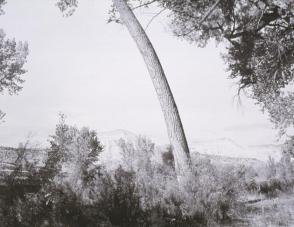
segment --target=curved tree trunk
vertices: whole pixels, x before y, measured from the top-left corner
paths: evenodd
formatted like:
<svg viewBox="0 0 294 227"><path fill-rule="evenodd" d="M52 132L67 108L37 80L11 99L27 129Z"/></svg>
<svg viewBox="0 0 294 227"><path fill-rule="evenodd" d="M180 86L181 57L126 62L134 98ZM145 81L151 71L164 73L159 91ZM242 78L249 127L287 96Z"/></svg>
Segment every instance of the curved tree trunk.
<svg viewBox="0 0 294 227"><path fill-rule="evenodd" d="M183 176L189 172L191 167L191 160L188 146L181 121L176 104L164 72L158 57L149 39L144 30L125 0L113 0L114 5L119 13L122 21L128 29L132 37L136 43L146 64L161 105L167 128L169 139L172 146L175 163L176 172L178 177Z"/></svg>

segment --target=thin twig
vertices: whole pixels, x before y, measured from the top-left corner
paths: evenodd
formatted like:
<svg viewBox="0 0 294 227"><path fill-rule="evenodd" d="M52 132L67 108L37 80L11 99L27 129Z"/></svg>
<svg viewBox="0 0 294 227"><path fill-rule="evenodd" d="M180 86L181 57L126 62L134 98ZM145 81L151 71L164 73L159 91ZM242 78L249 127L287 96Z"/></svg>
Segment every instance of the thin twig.
<svg viewBox="0 0 294 227"><path fill-rule="evenodd" d="M151 23L152 23L152 21L164 11L167 9L163 9L161 10L152 17L147 24L144 30L146 31Z"/></svg>
<svg viewBox="0 0 294 227"><path fill-rule="evenodd" d="M131 9L134 10L138 8L144 7L156 2L158 0L152 0L152 1L144 3L145 4L141 4Z"/></svg>

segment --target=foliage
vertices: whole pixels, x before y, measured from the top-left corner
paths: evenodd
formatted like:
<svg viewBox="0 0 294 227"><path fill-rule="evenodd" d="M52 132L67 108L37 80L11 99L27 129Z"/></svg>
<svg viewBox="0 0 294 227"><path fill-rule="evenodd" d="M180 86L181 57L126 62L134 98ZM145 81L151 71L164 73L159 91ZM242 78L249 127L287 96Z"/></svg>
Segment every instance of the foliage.
<svg viewBox="0 0 294 227"><path fill-rule="evenodd" d="M99 171L99 166L97 166L99 154L101 153L103 148L98 139L95 131L92 131L85 127L79 130L75 127L70 126L66 124L64 115L61 115L60 123L56 127L55 135L51 137L51 148L48 154L48 159L44 168L44 172L46 173L46 179L54 180L56 183L63 184L69 184L73 191L81 193L87 193L87 187L93 180Z"/></svg>
<svg viewBox="0 0 294 227"><path fill-rule="evenodd" d="M270 117L271 122L272 122L279 131L279 135L288 137L288 134L292 135L293 133L292 134L294 127L294 119L293 115L294 111L294 93L292 92L281 92L278 94L267 95L265 94L260 94L259 98L257 99L263 102L263 109L266 110ZM291 136L287 139L291 140Z"/></svg>
<svg viewBox="0 0 294 227"><path fill-rule="evenodd" d="M219 41L228 40L230 44L228 47L228 52L225 57L228 63L232 78L239 78L240 88L252 85L254 86L262 86L265 92L275 92L282 87L289 83L293 78L293 28L294 24L293 15L293 1L276 0L266 1L261 0L245 1L238 1L230 0L220 1L208 18L201 25L199 23L215 2L211 1L189 1L181 0L177 1L163 0L158 0L159 5L168 9L171 11L172 23L175 34L197 43L201 45L205 45L209 39L213 38Z"/></svg>
<svg viewBox="0 0 294 227"><path fill-rule="evenodd" d="M294 164L292 160L291 161L291 156L289 152L284 152L280 160L277 163L274 159L270 158L267 164L266 169L267 176L266 177L266 181L260 182L259 185L259 192L264 194L269 197L275 197L277 196L279 192L287 192L292 190L294 185Z"/></svg>
<svg viewBox="0 0 294 227"><path fill-rule="evenodd" d="M22 85L24 81L22 77L26 71L23 67L26 62L26 60L28 53L28 44L25 42L17 42L13 39L6 38L5 32L0 28L0 94L3 94L6 90L10 95L18 93L22 89ZM0 15L4 14L2 7L6 2L5 0L0 0ZM4 118L4 113L0 110L0 120Z"/></svg>
<svg viewBox="0 0 294 227"><path fill-rule="evenodd" d="M293 81L294 75L294 6L294 0L243 0L239 1L233 0L198 1L176 0L161 0L149 1L133 0L129 3L136 6L132 9L148 6L156 2L159 7L169 11L169 17L171 20L171 27L175 35L196 44L200 46L205 46L209 40L214 39L219 43L226 42L227 51L222 55L227 63L231 78L238 80L239 92L243 90L253 98L261 105L262 109L269 112L271 119L280 130L281 134L284 134L286 128L294 126L292 115L288 113L293 110L293 93L285 94L282 90ZM117 17L112 9L110 16L115 22ZM287 102L287 106L283 105Z"/></svg>
<svg viewBox="0 0 294 227"><path fill-rule="evenodd" d="M211 5L210 1L204 2L196 2L189 4L188 1L178 1L172 4L171 1L162 1L163 7L168 7L173 13L173 24L176 35L189 39L190 41L205 45L210 38L214 38L218 41L229 40L228 50L224 57L228 64L228 68L231 73L230 78L238 78L240 89L245 88L250 88L250 96L257 100L265 110L269 111L272 120L281 131L289 126L293 126L294 122L291 118L292 114L288 114L287 110L293 109L293 94L283 96L281 90L293 80L294 72L293 64L294 58L294 30L293 1L265 1L261 0L247 1L237 1L228 0L221 1L217 8L212 14L201 26L196 26L199 20ZM282 107L283 111L277 113ZM283 104L288 103L287 107Z"/></svg>
<svg viewBox="0 0 294 227"><path fill-rule="evenodd" d="M26 149L19 149L18 157L15 162L15 166L11 174L8 175L4 182L5 195L5 199L0 201L0 212L2 219L1 226L100 226L87 214L88 210L87 206L90 199L90 191L92 188L99 171L99 166L97 166L98 157L102 149L95 132L85 128L79 130L66 124L62 115L60 122L56 127L55 135L51 137L51 147L43 167L38 170L36 164L27 162L25 153Z"/></svg>
<svg viewBox="0 0 294 227"><path fill-rule="evenodd" d="M184 226L211 225L232 219L237 213L238 204L236 201L237 196L244 186L244 171L237 169L224 169L218 170L211 164L209 160L198 157L194 162L193 175L187 175L187 184L183 187L179 187L177 178L171 163L172 157L169 157L168 164L165 164L166 160L161 163L154 161L151 154L156 152L152 142L140 137L135 143L120 142L123 152L131 151L132 156L126 155L128 158L125 163L132 163L131 169L136 173L136 182L141 199L140 198L142 208L150 212L153 210L154 219L152 221L158 224L159 220L168 223L168 226Z"/></svg>
<svg viewBox="0 0 294 227"><path fill-rule="evenodd" d="M39 190L39 181L35 168L35 164L28 161L26 157L28 149L28 142L25 146L21 146L16 150L17 154L17 157L15 161L14 166L9 175L4 176L1 186L1 193L5 195L2 199L0 196L0 226L19 226L22 220L22 216L18 214L22 211L22 207L27 203L26 196L28 192L35 192ZM23 180L24 172L26 176L26 181Z"/></svg>
<svg viewBox="0 0 294 227"><path fill-rule="evenodd" d="M39 171L35 164L25 165L25 156L21 152L13 174L9 175L9 182L16 182L15 180L24 176L24 170L28 171L29 181L25 180L22 184L8 183L6 188L10 193L4 200L0 197L0 206L1 226L50 226L54 227L67 226L86 226L91 227L110 226L212 226L233 218L238 207L236 200L237 190L242 184L243 173L235 169L227 169L217 170L207 159L198 159L194 164L193 175L189 176L189 185L184 189L179 186L173 167L155 160L154 155L158 150L150 140L142 137L133 143L121 140L120 143L124 157L123 162L114 172L108 171L97 161L102 148L94 132L87 129L78 129L66 124L63 117L56 127L55 135L51 137L51 147L43 167ZM24 188L24 182L36 185L33 189Z"/></svg>
<svg viewBox="0 0 294 227"><path fill-rule="evenodd" d="M0 110L0 124L1 122L5 116L5 113Z"/></svg>
<svg viewBox="0 0 294 227"><path fill-rule="evenodd" d="M0 32L0 93L2 93L6 90L11 94L16 93L22 89L21 85L24 81L21 76L23 74L26 72L23 68L24 63L26 62L26 58L28 54L28 47L27 43L21 43L23 42L16 43L15 39L7 39L5 34L2 29Z"/></svg>
<svg viewBox="0 0 294 227"><path fill-rule="evenodd" d="M135 180L135 173L131 171L125 171L120 165L115 171L113 176L109 175L108 173L104 173L99 179L100 182L96 200L94 202L96 209L100 210L101 214L108 219L105 219L114 226L140 226L140 223L144 223L144 215L145 213L141 207L140 198Z"/></svg>
<svg viewBox="0 0 294 227"><path fill-rule="evenodd" d="M283 147L283 152L286 154L291 155L289 156L293 158L294 156L294 136L293 136L289 138L288 139L284 144Z"/></svg>
<svg viewBox="0 0 294 227"><path fill-rule="evenodd" d="M293 81L294 75L294 70L293 66L294 58L294 0L243 0L239 1L233 0L198 1L176 0L127 0L133 10L143 7L147 7L155 3L164 10L169 10L171 20L171 24L174 34L200 46L205 46L209 40L213 39L219 42L226 41L227 50L223 57L227 63L231 78L238 80L239 92L246 89L246 94L255 99L261 106L263 110L269 112L270 119L280 131L280 135L285 134L287 128L294 128L293 112L293 92L285 94L282 90ZM77 6L77 0L60 0L57 4L61 11L71 15L74 10ZM108 22L114 21L119 23L120 21L113 6L109 12L110 17Z"/></svg>
<svg viewBox="0 0 294 227"><path fill-rule="evenodd" d="M0 0L0 15L4 14L4 12L2 8L5 3L6 5L6 1L4 0Z"/></svg>
<svg viewBox="0 0 294 227"><path fill-rule="evenodd" d="M74 13L76 8L78 5L78 1L76 0L58 0L56 4L60 10L63 14L65 16L70 16Z"/></svg>
<svg viewBox="0 0 294 227"><path fill-rule="evenodd" d="M163 152L162 155L162 159L164 164L171 167L173 169L175 169L174 163L174 159L172 151L172 147L170 146L168 146L167 149L167 151Z"/></svg>

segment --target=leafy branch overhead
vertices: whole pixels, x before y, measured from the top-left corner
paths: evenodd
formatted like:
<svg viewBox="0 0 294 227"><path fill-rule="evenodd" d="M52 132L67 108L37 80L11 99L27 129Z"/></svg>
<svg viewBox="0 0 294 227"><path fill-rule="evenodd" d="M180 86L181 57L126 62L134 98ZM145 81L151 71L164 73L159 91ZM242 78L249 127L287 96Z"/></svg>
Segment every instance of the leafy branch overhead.
<svg viewBox="0 0 294 227"><path fill-rule="evenodd" d="M170 11L169 16L171 19L171 26L175 35L196 44L200 46L205 46L210 39L227 43L227 51L224 55L230 74L230 78L238 79L239 91L246 89L252 98L256 99L261 106L270 113L271 119L277 126L283 129L286 125L283 119L290 118L284 115L288 112L277 100L290 100L293 94L283 92L283 89L293 81L294 75L294 0L288 0L207 0L199 1L177 0L157 0L158 6ZM273 117L271 113L278 112L273 108L281 108L280 114L285 116ZM136 1L143 5L150 1ZM277 105L269 105L273 99Z"/></svg>
<svg viewBox="0 0 294 227"><path fill-rule="evenodd" d="M159 6L170 10L171 24L175 35L196 43L204 47L209 39L214 39L219 42L224 41L229 41L228 51L225 57L231 72L231 78L240 78L240 88L243 88L260 83L264 84L265 92L277 91L288 83L293 79L294 39L294 7L293 0L243 0L239 1L231 0L212 1L208 0L201 1L173 0L157 0Z"/></svg>
<svg viewBox="0 0 294 227"><path fill-rule="evenodd" d="M227 48L227 52L224 56L227 63L231 78L239 78L240 89L248 87L263 89L263 93L277 92L288 84L293 78L294 48L294 0L217 0L213 1L209 0L198 1L178 0L148 0L144 1L140 0L132 0L133 9L148 6L155 3L160 7L169 10L170 14L172 28L175 35L202 46L206 45L209 39L213 39L219 42L225 41L229 44Z"/></svg>
<svg viewBox="0 0 294 227"><path fill-rule="evenodd" d="M127 0L128 4L135 10L142 7L148 7L153 4L169 12L169 16L172 30L175 35L200 46L205 46L209 40L214 40L226 43L227 51L223 55L230 73L230 78L238 80L239 91L246 89L247 93L259 103L263 109L270 113L271 119L282 131L286 124L283 119L289 118L284 114L288 112L277 100L290 100L294 93L282 91L293 81L294 75L294 0L206 0L200 1L192 0ZM64 9L70 9L76 6L77 0L60 0ZM110 21L120 22L113 7L110 11ZM272 117L271 113L278 112L272 108L280 108L279 114L284 115L279 117ZM273 107L271 104L273 100L278 104Z"/></svg>

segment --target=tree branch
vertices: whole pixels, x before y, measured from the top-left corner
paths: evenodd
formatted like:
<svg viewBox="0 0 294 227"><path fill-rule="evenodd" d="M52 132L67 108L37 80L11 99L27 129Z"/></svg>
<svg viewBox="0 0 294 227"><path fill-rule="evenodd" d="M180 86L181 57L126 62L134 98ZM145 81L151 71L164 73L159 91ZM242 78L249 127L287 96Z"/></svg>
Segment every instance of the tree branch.
<svg viewBox="0 0 294 227"><path fill-rule="evenodd" d="M186 36L193 32L193 31L201 26L205 21L213 12L221 1L222 0L217 0L212 6L205 14L200 20L197 26L195 26L187 32L182 34L179 34L180 37ZM188 16L194 19L199 19L191 15L187 14L184 15L187 16ZM177 11L174 12L181 13L183 14L183 12Z"/></svg>
<svg viewBox="0 0 294 227"><path fill-rule="evenodd" d="M152 21L164 11L167 9L163 9L161 10L153 16L147 24L144 30L146 31L151 23L152 23Z"/></svg>
<svg viewBox="0 0 294 227"><path fill-rule="evenodd" d="M152 1L144 3L145 4L141 4L132 8L132 10L138 9L139 8L148 6L156 2L158 0L152 0Z"/></svg>
<svg viewBox="0 0 294 227"><path fill-rule="evenodd" d="M213 5L206 13L200 21L198 26L201 26L204 21L209 17L216 8L221 1L222 0L217 0Z"/></svg>

